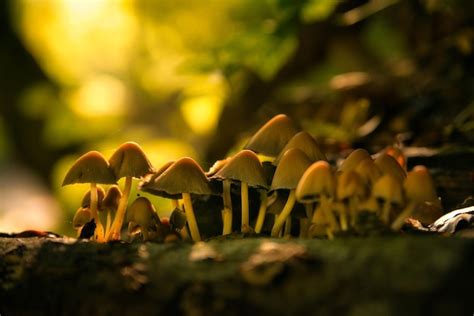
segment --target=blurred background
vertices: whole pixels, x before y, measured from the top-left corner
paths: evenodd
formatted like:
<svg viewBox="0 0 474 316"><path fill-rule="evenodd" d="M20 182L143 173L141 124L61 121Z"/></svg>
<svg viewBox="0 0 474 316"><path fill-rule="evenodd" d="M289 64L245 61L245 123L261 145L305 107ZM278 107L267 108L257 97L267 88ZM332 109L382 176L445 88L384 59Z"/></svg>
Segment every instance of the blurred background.
<svg viewBox="0 0 474 316"><path fill-rule="evenodd" d="M88 185L60 186L66 171L79 156L90 150L99 150L108 158L123 141L136 141L142 146L155 167L183 156L192 156L206 169L217 159L225 157L229 151L242 145L249 136L267 120L278 113L286 113L318 139L329 154L337 155L352 147L364 147L373 153L399 141L408 146L439 148L472 143L474 136L473 24L474 8L471 0L258 0L177 0L171 1L135 0L8 0L0 2L0 232L7 232L31 229L51 230L72 235L71 220ZM169 202L157 200L156 205L162 213L170 209Z"/></svg>

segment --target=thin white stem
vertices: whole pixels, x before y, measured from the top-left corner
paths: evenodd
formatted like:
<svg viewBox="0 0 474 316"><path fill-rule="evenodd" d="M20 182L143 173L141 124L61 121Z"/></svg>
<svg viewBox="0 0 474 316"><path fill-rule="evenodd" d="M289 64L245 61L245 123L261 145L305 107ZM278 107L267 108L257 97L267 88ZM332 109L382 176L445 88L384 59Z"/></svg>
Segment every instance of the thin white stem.
<svg viewBox="0 0 474 316"><path fill-rule="evenodd" d="M107 236L107 241L114 240L119 240L121 237L121 230L124 220L128 203L129 196L131 189L132 181L132 177L126 177L124 186L123 193L120 199L119 204L112 226L108 235Z"/></svg>
<svg viewBox="0 0 474 316"><path fill-rule="evenodd" d="M188 223L192 239L196 242L201 240L201 239L196 219L194 214L190 193L182 193L183 200L184 204L184 209Z"/></svg>
<svg viewBox="0 0 474 316"><path fill-rule="evenodd" d="M290 214L296 201L295 192L294 188L292 191L291 189L286 203L283 209L276 219L274 225L272 229L271 236L274 237L278 237L281 230L287 218Z"/></svg>
<svg viewBox="0 0 474 316"><path fill-rule="evenodd" d="M242 211L241 226L241 232L248 232L249 230L249 210L248 189L248 184L244 182L241 182L241 207Z"/></svg>
<svg viewBox="0 0 474 316"><path fill-rule="evenodd" d="M229 180L223 180L223 206L224 204L223 213L223 235L230 234L232 233L232 211L231 190L231 181Z"/></svg>
<svg viewBox="0 0 474 316"><path fill-rule="evenodd" d="M255 232L260 234L263 226L266 213L267 205L267 199L268 201L267 192L262 190L260 194L260 206L257 219L255 226Z"/></svg>

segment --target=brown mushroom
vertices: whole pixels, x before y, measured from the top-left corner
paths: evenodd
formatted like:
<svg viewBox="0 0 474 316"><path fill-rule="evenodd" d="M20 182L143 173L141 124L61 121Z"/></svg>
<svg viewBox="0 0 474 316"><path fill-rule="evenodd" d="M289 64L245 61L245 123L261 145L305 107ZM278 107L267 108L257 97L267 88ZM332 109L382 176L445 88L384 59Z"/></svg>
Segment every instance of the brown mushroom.
<svg viewBox="0 0 474 316"><path fill-rule="evenodd" d="M319 145L313 137L309 133L305 131L301 131L294 135L285 146L277 157L272 164L277 165L281 158L286 151L292 148L297 148L302 150L313 163L320 160L328 161L325 155L321 150Z"/></svg>
<svg viewBox="0 0 474 316"><path fill-rule="evenodd" d="M372 192L372 196L383 206L380 212L381 220L386 224L390 223L390 218L394 208L395 209L401 207L404 203L402 184L395 177L390 174L386 174L377 180L374 185Z"/></svg>
<svg viewBox="0 0 474 316"><path fill-rule="evenodd" d="M120 234L126 211L133 178L141 178L153 172L153 168L147 158L141 147L136 142L126 142L120 146L112 155L109 160L110 167L115 175L116 181L125 176L125 183L118 209L109 233L107 236L107 240L116 240L120 239Z"/></svg>
<svg viewBox="0 0 474 316"><path fill-rule="evenodd" d="M94 233L94 238L100 242L104 241L104 229L99 219L97 210L98 198L97 184L114 184L116 181L114 176L109 167L108 163L105 159L102 154L96 151L90 151L79 158L68 171L62 183L63 186L76 183L90 183L90 211L95 222L96 226Z"/></svg>

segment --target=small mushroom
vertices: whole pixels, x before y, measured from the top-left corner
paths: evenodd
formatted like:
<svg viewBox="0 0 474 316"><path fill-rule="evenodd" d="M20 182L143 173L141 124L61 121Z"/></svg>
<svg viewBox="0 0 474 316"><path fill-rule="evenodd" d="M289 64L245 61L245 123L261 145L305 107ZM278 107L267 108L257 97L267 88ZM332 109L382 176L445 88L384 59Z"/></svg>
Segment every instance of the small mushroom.
<svg viewBox="0 0 474 316"><path fill-rule="evenodd" d="M112 222L112 218L115 216L120 203L120 201L122 194L118 186L116 185L111 185L108 189L102 201L102 205L98 208L106 212L106 229L105 227L106 237L110 231Z"/></svg>
<svg viewBox="0 0 474 316"><path fill-rule="evenodd" d="M311 162L304 152L294 147L286 152L281 159L276 169L271 185L270 192L277 190L289 190L289 195L286 204L279 215L276 219L271 233L272 237L277 237L279 234L287 218L290 214L296 201L295 192L296 188L301 177L306 170L311 164Z"/></svg>
<svg viewBox="0 0 474 316"><path fill-rule="evenodd" d="M373 161L372 159L364 159L356 166L354 170L360 177L365 187L368 194L372 191L373 186L376 180L382 176L382 172L379 168Z"/></svg>
<svg viewBox="0 0 474 316"><path fill-rule="evenodd" d="M78 235L80 235L82 228L93 219L89 207L80 207L76 212L73 219L73 228L78 231Z"/></svg>
<svg viewBox="0 0 474 316"><path fill-rule="evenodd" d="M139 197L133 201L129 207L129 211L128 218L130 223L129 226L129 233L136 233L138 226L142 234L144 242L158 236L155 235L159 230L160 225L161 227L161 222L156 212L154 207L150 201L145 197ZM150 232L155 232L151 234Z"/></svg>
<svg viewBox="0 0 474 316"><path fill-rule="evenodd" d="M385 149L385 154L392 156L406 172L407 169L407 160L405 155L400 147L396 146L390 146Z"/></svg>
<svg viewBox="0 0 474 316"><path fill-rule="evenodd" d="M297 127L289 117L283 114L280 114L275 116L263 125L254 135L249 141L244 148L251 150L257 153L272 157L276 157L288 142L298 131Z"/></svg>
<svg viewBox="0 0 474 316"><path fill-rule="evenodd" d="M385 154L381 154L376 158L374 162L379 168L382 172L384 174L390 174L390 175L401 183L403 183L403 182L406 177L406 173L397 161L396 159L389 155Z"/></svg>
<svg viewBox="0 0 474 316"><path fill-rule="evenodd" d="M136 142L125 142L112 155L109 160L110 167L115 175L116 181L125 176L125 183L118 209L109 233L107 236L107 240L116 240L120 239L120 234L126 211L133 178L138 178L143 177L153 172L153 168L147 158L141 147Z"/></svg>
<svg viewBox="0 0 474 316"><path fill-rule="evenodd" d="M320 160L328 161L325 155L321 150L318 143L316 141L310 134L305 131L301 131L294 135L285 146L277 157L272 164L277 165L281 159L281 158L286 151L292 148L297 148L302 150L313 163Z"/></svg>
<svg viewBox="0 0 474 316"><path fill-rule="evenodd" d="M209 182L200 166L191 158L185 157L176 161L170 166L158 177L153 181L140 186L141 190L157 195L175 199L182 197L184 204L184 209L188 223L192 239L199 242L201 238L192 205L191 194L208 195L213 193L210 187Z"/></svg>
<svg viewBox="0 0 474 316"><path fill-rule="evenodd" d="M90 151L79 158L68 171L63 181L62 186L78 183L90 183L90 211L95 222L96 228L95 227L94 237L97 241L104 242L104 229L99 219L97 210L98 198L97 184L114 184L116 181L114 176L109 167L108 163L105 159L102 154L96 151Z"/></svg>
<svg viewBox="0 0 474 316"><path fill-rule="evenodd" d="M362 180L356 172L352 170L346 170L338 174L337 183L337 189L336 191L337 199L342 202L344 206L341 210L340 215L341 229L344 231L348 229L348 224L350 224L353 227L356 221L359 201L363 199L366 194L366 191ZM347 219L349 216L350 222L348 223Z"/></svg>
<svg viewBox="0 0 474 316"><path fill-rule="evenodd" d="M338 230L339 226L335 217L330 207L331 200L336 196L336 180L331 170L330 165L325 161L321 160L314 163L305 171L300 180L296 189L296 198L298 202L307 204L316 203L316 208L308 214L312 219L312 223L315 223L316 219L320 220L322 216L316 215L316 212L320 212L324 213L324 219L328 221L329 225L327 229L328 236L332 236L333 232Z"/></svg>
<svg viewBox="0 0 474 316"><path fill-rule="evenodd" d="M367 159L371 159L370 155L365 149L359 148L351 152L342 163L340 167L339 166L339 171L342 171L351 170L355 168L359 165L360 162Z"/></svg>
<svg viewBox="0 0 474 316"><path fill-rule="evenodd" d="M427 168L423 166L416 166L408 175L403 184L404 189L407 202L407 204L405 208L394 221L391 226L392 230L399 230L402 226L406 218L410 216L418 206L428 203L440 207L440 203L437 196L435 186L430 174Z"/></svg>
<svg viewBox="0 0 474 316"><path fill-rule="evenodd" d="M382 222L389 224L390 220L392 209L401 207L404 203L403 191L402 186L398 179L389 174L386 174L377 180L374 185L372 192L372 195L382 207L380 214Z"/></svg>
<svg viewBox="0 0 474 316"><path fill-rule="evenodd" d="M240 183L241 189L241 204L242 214L241 231L246 233L249 229L249 210L248 189L249 187L261 190L266 195L266 190L268 187L263 168L256 154L249 150L242 150L230 159L212 178L223 181L224 190L224 201L229 201L224 203L224 225L223 234L231 233L227 230L229 229L228 218L232 216L232 206L230 200L230 181ZM266 205L266 200L261 203ZM230 213L226 216L226 212Z"/></svg>

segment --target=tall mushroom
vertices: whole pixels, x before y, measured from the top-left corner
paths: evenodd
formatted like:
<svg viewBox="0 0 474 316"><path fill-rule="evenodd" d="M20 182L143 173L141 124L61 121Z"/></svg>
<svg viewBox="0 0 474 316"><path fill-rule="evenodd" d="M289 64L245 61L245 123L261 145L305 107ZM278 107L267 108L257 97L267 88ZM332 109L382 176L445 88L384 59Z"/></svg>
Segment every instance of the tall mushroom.
<svg viewBox="0 0 474 316"><path fill-rule="evenodd" d="M102 154L96 151L90 151L79 158L68 171L63 181L62 186L78 183L90 183L90 211L96 225L94 236L96 240L101 242L104 241L104 229L99 219L97 210L98 198L97 184L114 184L116 181L107 161L105 159Z"/></svg>
<svg viewBox="0 0 474 316"><path fill-rule="evenodd" d="M372 197L375 198L381 207L380 215L381 219L384 223L388 225L390 221L392 210L394 208L401 207L404 202L402 183L396 178L390 174L385 174L376 181L372 190Z"/></svg>
<svg viewBox="0 0 474 316"><path fill-rule="evenodd" d="M298 129L290 118L284 114L280 114L275 116L264 124L254 135L248 142L244 148L251 150L257 153L272 157L276 157L281 151L286 144L298 131Z"/></svg>
<svg viewBox="0 0 474 316"><path fill-rule="evenodd" d="M339 171L343 171L355 169L359 163L366 159L371 159L370 155L365 149L359 148L351 152L342 163L340 167L339 166Z"/></svg>
<svg viewBox="0 0 474 316"><path fill-rule="evenodd" d="M375 159L374 163L379 167L383 174L389 174L395 179L402 183L406 177L406 173L405 171L400 165L395 158L389 155L384 153L385 154L381 154Z"/></svg>
<svg viewBox="0 0 474 316"><path fill-rule="evenodd" d="M301 131L294 135L288 142L276 158L272 164L277 165L286 151L292 148L297 148L302 150L313 163L320 160L328 161L325 155L320 148L319 144L317 142L309 133L305 131Z"/></svg>
<svg viewBox="0 0 474 316"><path fill-rule="evenodd" d="M338 230L339 226L335 217L330 207L331 200L336 196L336 180L329 164L325 161L321 161L314 162L304 173L299 182L295 192L297 201L304 204L313 203L317 203L316 208L310 213L313 224L321 218L316 212L320 212L324 213L324 219L328 221L329 227L327 227L327 235L331 237L333 232Z"/></svg>
<svg viewBox="0 0 474 316"><path fill-rule="evenodd" d="M153 181L140 186L141 190L157 195L175 199L182 197L184 204L184 209L187 219L192 239L199 242L201 238L192 205L191 194L205 195L209 195L213 193L210 187L209 182L200 166L191 158L185 157L176 161L170 166L158 177Z"/></svg>
<svg viewBox="0 0 474 316"><path fill-rule="evenodd" d="M115 175L116 181L125 176L125 183L118 209L109 233L107 236L107 240L116 240L120 239L120 234L126 211L133 178L141 178L153 172L153 168L147 158L141 147L136 142L125 142L113 153L109 160L110 167Z"/></svg>
<svg viewBox="0 0 474 316"><path fill-rule="evenodd" d="M366 190L364 186L363 182L359 175L353 170L345 170L338 174L337 181L337 187L336 191L337 199L343 203L344 207L340 209L340 214L341 230L347 230L349 225L354 226L356 221L358 205L359 201L366 195ZM348 217L350 221L348 223Z"/></svg>
<svg viewBox="0 0 474 316"><path fill-rule="evenodd" d="M249 210L248 187L260 189L266 197L266 190L268 187L263 168L256 154L249 150L242 150L230 159L212 178L223 181L224 191L223 189L224 201L230 201L223 204L229 204L224 206L224 212L228 212L229 214L224 213L224 225L223 234L231 233L228 230L228 218L232 216L232 212L230 200L230 181L235 182L240 184L241 190L241 208L242 212L241 231L245 232L249 230ZM262 199L261 204L266 205L266 199Z"/></svg>
<svg viewBox="0 0 474 316"><path fill-rule="evenodd" d="M410 216L414 212L416 208L426 203L434 205L439 209L441 206L436 193L436 189L434 183L428 170L425 166L415 166L412 171L409 172L407 177L404 182L403 186L407 202L405 209L401 212L391 225L392 230L399 230L402 226L406 218Z"/></svg>
<svg viewBox="0 0 474 316"><path fill-rule="evenodd" d="M290 214L296 201L295 192L296 188L301 177L306 170L311 164L311 162L304 152L294 147L286 152L281 159L277 167L271 184L270 191L289 191L289 195L285 205L281 212L276 219L271 233L272 237L278 237L279 234L287 218Z"/></svg>

